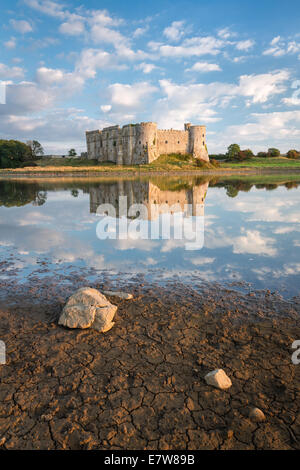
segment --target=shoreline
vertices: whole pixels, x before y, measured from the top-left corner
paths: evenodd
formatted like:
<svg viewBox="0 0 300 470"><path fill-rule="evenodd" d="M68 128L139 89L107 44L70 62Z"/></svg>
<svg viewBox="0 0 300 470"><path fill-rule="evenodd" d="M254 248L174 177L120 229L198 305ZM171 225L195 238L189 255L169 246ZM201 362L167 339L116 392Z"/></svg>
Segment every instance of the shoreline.
<svg viewBox="0 0 300 470"><path fill-rule="evenodd" d="M0 179L20 178L24 177L29 178L61 177L69 178L74 177L133 177L133 178L153 176L221 176L237 176L252 175L285 174L293 174L300 175L300 168L243 168L245 169L224 168L212 170L139 170L130 170L126 169L117 171L111 170L104 171L91 169L81 170L83 169L73 169L69 171L61 170L36 170L28 171L14 170L8 171L0 170Z"/></svg>
<svg viewBox="0 0 300 470"><path fill-rule="evenodd" d="M292 342L300 338L300 298L287 301L273 296L267 291L259 295L254 292L245 294L207 283L200 292L176 282L164 287L147 285L138 282L121 289L134 295L133 300L127 301L110 296L109 301L118 306L114 327L108 333L100 334L92 330L70 330L57 326L57 320L66 299L77 287L85 285L85 279L77 280L76 285L65 286L54 280L42 289L34 282L12 294L9 300L0 300L0 338L5 341L7 348L7 364L0 367L1 388L0 403L0 446L5 449L66 449L135 450L258 449L300 450L300 367L291 363ZM223 368L234 384L228 391L216 390L204 382L204 374L217 368ZM249 409L256 406L266 414L264 423L255 423L249 419ZM101 290L112 289L112 285L94 282L88 284Z"/></svg>

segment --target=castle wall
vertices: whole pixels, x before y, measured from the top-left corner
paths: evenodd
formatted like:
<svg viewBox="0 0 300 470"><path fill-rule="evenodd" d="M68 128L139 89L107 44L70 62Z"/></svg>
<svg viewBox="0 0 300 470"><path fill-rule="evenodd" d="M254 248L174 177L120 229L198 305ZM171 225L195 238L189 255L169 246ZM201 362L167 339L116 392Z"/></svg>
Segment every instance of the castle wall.
<svg viewBox="0 0 300 470"><path fill-rule="evenodd" d="M188 131L174 130L158 130L157 135L158 133L158 154L161 155L174 153L180 154L184 154L188 153L189 149L189 135Z"/></svg>
<svg viewBox="0 0 300 470"><path fill-rule="evenodd" d="M96 159L100 162L111 162L122 165L139 164L143 164L150 163L155 160L161 155L176 154L190 154L197 158L209 161L206 143L206 130L205 126L192 126L189 124L185 124L185 130L158 130L156 123L150 122L137 124L130 124L123 127L113 126L99 130L86 133L88 156L89 159Z"/></svg>

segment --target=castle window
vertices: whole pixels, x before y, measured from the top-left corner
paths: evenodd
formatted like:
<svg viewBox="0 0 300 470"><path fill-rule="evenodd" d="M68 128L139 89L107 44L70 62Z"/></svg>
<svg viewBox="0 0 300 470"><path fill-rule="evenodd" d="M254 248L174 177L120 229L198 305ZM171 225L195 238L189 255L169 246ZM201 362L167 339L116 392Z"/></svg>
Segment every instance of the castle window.
<svg viewBox="0 0 300 470"><path fill-rule="evenodd" d="M166 139L165 144L168 144L168 141Z"/></svg>
<svg viewBox="0 0 300 470"><path fill-rule="evenodd" d="M180 144L180 141L178 141L178 144Z"/></svg>
<svg viewBox="0 0 300 470"><path fill-rule="evenodd" d="M139 144L141 144L141 141L139 141Z"/></svg>
<svg viewBox="0 0 300 470"><path fill-rule="evenodd" d="M113 144L114 147L116 147L116 141L114 141Z"/></svg>
<svg viewBox="0 0 300 470"><path fill-rule="evenodd" d="M203 146L205 146L205 142L203 140Z"/></svg>

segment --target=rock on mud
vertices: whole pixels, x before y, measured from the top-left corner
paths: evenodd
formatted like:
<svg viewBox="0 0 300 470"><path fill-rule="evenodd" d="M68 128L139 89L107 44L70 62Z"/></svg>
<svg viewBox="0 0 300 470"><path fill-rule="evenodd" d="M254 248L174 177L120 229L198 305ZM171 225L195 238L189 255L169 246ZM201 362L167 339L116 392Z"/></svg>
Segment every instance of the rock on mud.
<svg viewBox="0 0 300 470"><path fill-rule="evenodd" d="M249 416L252 421L257 422L261 422L265 421L266 418L264 413L258 408L252 408L250 411Z"/></svg>
<svg viewBox="0 0 300 470"><path fill-rule="evenodd" d="M92 328L100 332L105 332L110 330L114 324L113 319L118 307L113 305L106 299L106 297L95 289L87 287L88 288L81 288L71 296L63 310L58 323L63 326L70 328L79 328L83 329Z"/></svg>
<svg viewBox="0 0 300 470"><path fill-rule="evenodd" d="M104 294L110 296L114 296L124 300L129 300L133 299L133 295L129 293L121 292L108 291L104 291Z"/></svg>
<svg viewBox="0 0 300 470"><path fill-rule="evenodd" d="M232 385L232 383L230 379L222 369L218 369L209 373L204 377L207 384L223 390L229 389Z"/></svg>

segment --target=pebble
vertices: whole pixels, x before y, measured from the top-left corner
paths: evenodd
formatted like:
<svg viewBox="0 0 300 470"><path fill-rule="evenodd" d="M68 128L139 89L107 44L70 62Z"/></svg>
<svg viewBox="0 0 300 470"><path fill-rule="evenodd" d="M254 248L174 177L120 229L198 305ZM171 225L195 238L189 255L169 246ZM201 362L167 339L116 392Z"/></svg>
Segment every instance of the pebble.
<svg viewBox="0 0 300 470"><path fill-rule="evenodd" d="M218 369L209 373L204 377L208 385L211 385L222 390L224 390L229 389L232 385L232 383L230 379L222 369Z"/></svg>
<svg viewBox="0 0 300 470"><path fill-rule="evenodd" d="M266 418L264 413L258 408L252 408L250 411L249 416L252 421L257 422L261 422L265 421Z"/></svg>

